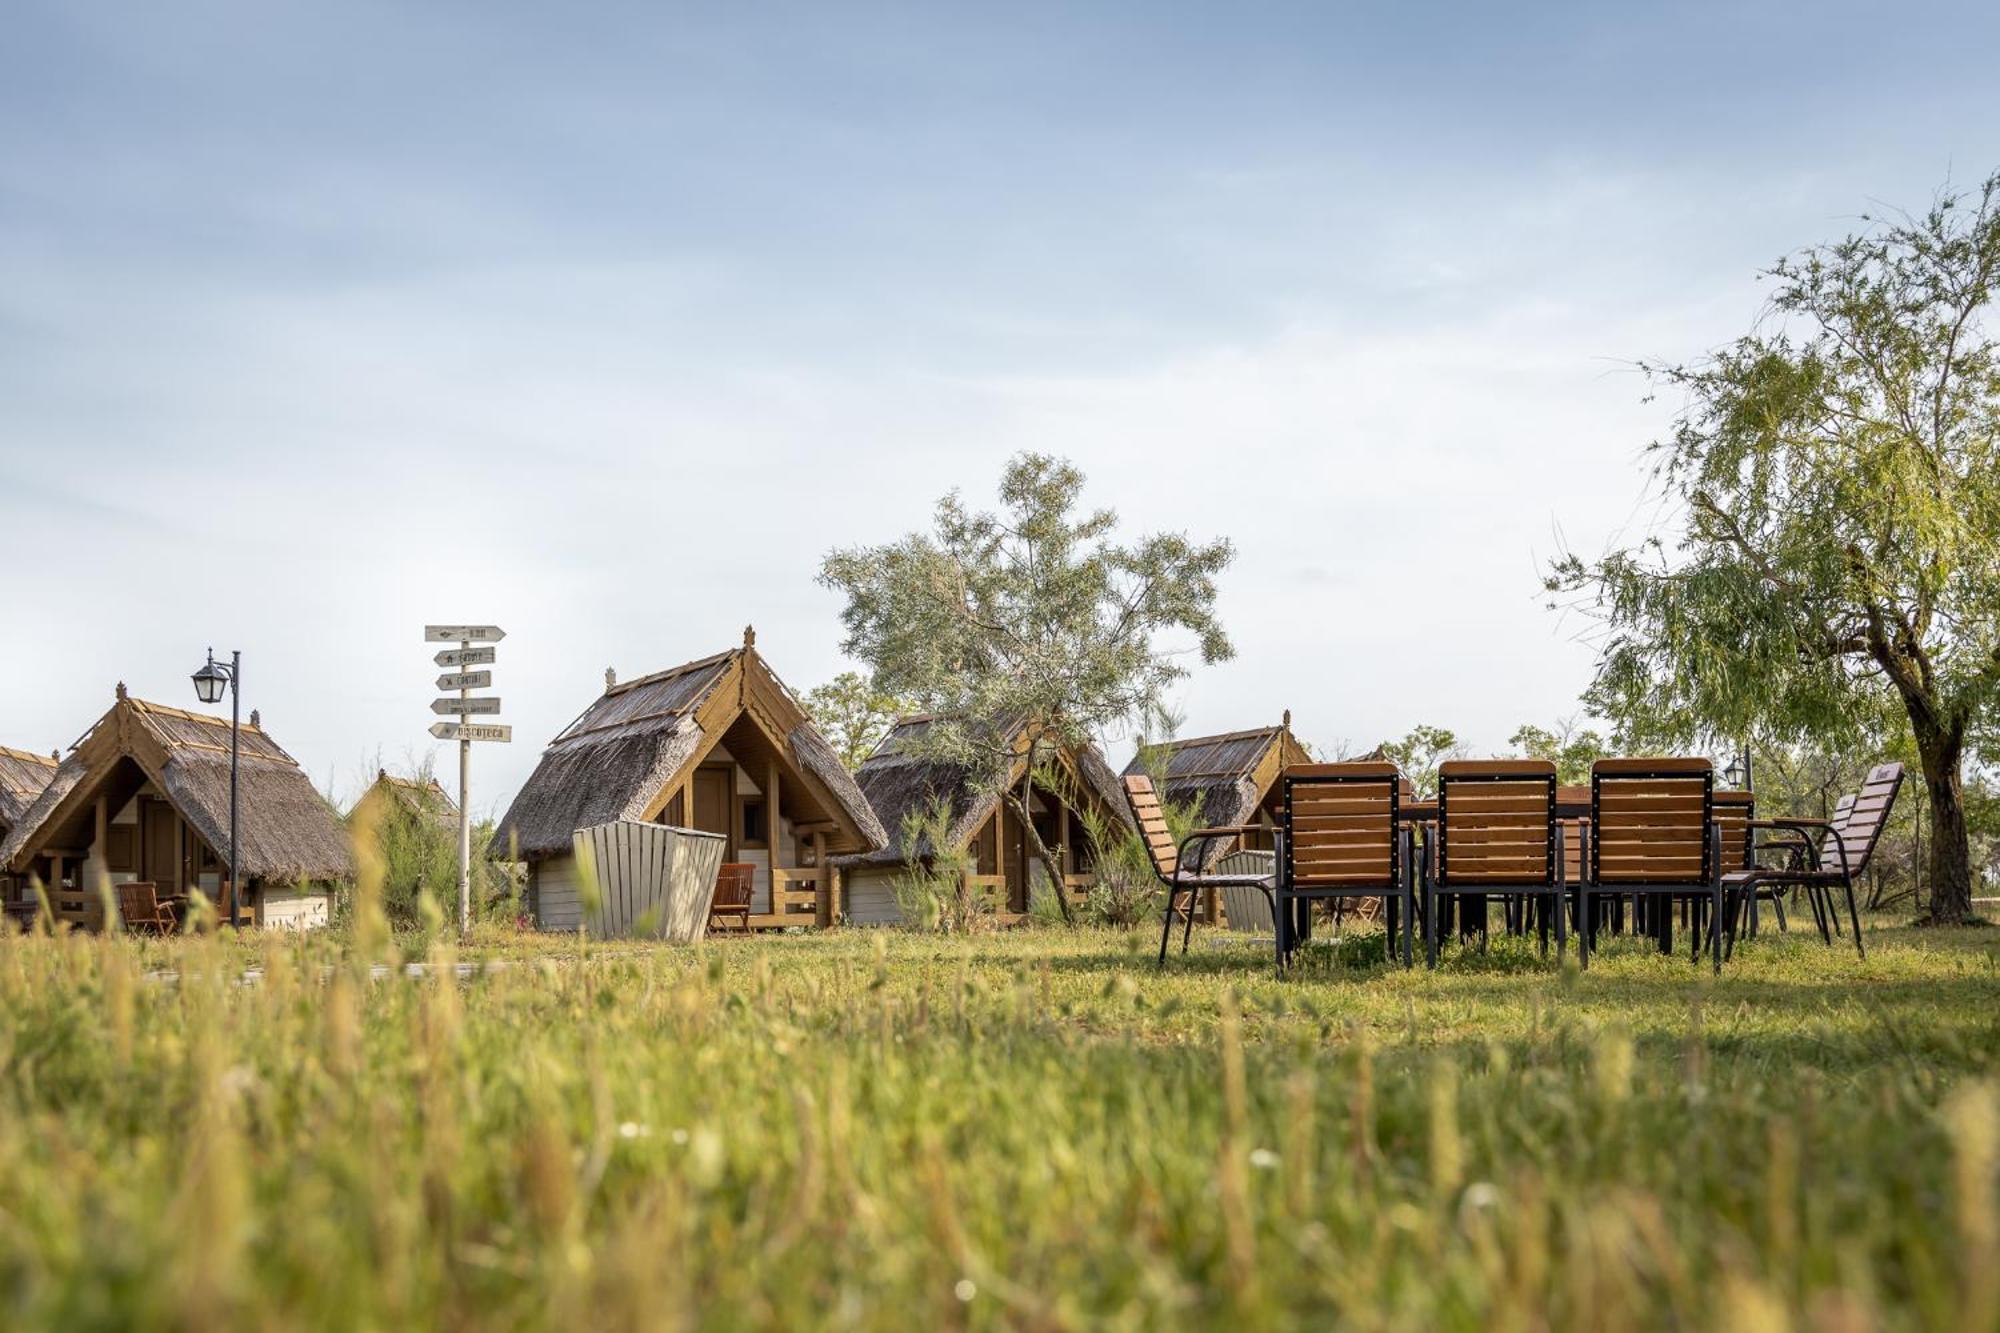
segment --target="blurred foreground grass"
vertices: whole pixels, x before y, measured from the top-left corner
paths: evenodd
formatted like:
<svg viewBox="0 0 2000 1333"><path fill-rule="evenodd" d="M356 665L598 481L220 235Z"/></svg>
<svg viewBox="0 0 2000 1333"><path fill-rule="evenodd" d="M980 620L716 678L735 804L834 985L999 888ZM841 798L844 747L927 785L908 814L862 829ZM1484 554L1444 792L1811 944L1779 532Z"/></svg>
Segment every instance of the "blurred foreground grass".
<svg viewBox="0 0 2000 1333"><path fill-rule="evenodd" d="M1263 953L1216 939L1156 973L1145 936L1044 930L958 940L856 931L659 949L492 931L466 954L505 962L474 977L368 978L367 959L336 936L242 940L0 939L0 1324L10 1328L793 1327L1482 1327L1994 1328L2000 1319L1999 937L1877 932L1869 959L1770 934L1744 949L1721 978L1620 941L1580 976L1506 943L1430 974L1383 970L1375 939L1319 952L1295 979L1276 980Z"/></svg>

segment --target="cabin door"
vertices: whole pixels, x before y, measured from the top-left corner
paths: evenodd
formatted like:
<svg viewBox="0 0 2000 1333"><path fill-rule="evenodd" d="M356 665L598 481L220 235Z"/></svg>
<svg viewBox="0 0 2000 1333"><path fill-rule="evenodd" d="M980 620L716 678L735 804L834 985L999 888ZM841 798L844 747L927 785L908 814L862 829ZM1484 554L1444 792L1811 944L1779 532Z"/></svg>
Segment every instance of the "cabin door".
<svg viewBox="0 0 2000 1333"><path fill-rule="evenodd" d="M691 827L701 831L719 834L730 840L725 850L725 860L735 861L736 857L731 816L734 804L734 771L727 768L701 768L696 771L693 783L693 807Z"/></svg>
<svg viewBox="0 0 2000 1333"><path fill-rule="evenodd" d="M161 894L178 893L182 887L180 824L178 814L169 802L153 799L142 799L140 803L140 879L155 884Z"/></svg>

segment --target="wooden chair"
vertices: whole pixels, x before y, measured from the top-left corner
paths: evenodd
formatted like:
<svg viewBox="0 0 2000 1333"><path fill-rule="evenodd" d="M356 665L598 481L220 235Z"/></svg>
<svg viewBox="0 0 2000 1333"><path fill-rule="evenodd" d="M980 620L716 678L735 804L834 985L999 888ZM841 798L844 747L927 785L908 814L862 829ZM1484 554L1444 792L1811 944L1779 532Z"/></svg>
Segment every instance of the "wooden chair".
<svg viewBox="0 0 2000 1333"><path fill-rule="evenodd" d="M1207 891L1224 888L1256 888L1270 898L1272 877L1198 870L1188 852L1190 846L1267 831L1255 825L1195 829L1176 845L1169 829L1161 801L1150 776L1142 774L1125 777L1124 790L1155 876L1167 890L1158 963L1164 965L1175 919L1184 921L1183 954L1187 951L1200 898Z"/></svg>
<svg viewBox="0 0 2000 1333"><path fill-rule="evenodd" d="M1723 868L1719 832L1715 823L1712 764L1701 758L1599 759L1592 771L1592 830L1586 879L1577 886L1579 959L1586 968L1595 927L1594 900L1625 893L1664 909L1675 900L1705 899L1709 905L1708 926L1713 935L1713 961L1718 973L1724 957ZM1696 930L1693 955L1698 962L1704 934Z"/></svg>
<svg viewBox="0 0 2000 1333"><path fill-rule="evenodd" d="M1769 888L1802 887L1813 906L1824 941L1830 946L1839 926L1831 892L1837 887L1844 890L1857 951L1865 958L1853 880L1865 872L1887 823L1905 774L1901 763L1887 763L1871 769L1858 793L1842 802L1832 821L1784 818L1751 821L1752 827L1790 836L1795 857L1785 868L1748 867L1725 876L1725 884L1731 895L1754 894Z"/></svg>
<svg viewBox="0 0 2000 1333"><path fill-rule="evenodd" d="M1297 765L1283 772L1283 838L1274 901L1279 966L1284 967L1297 947L1310 938L1312 903L1376 897L1384 899L1391 957L1401 928L1403 964L1413 966L1415 860L1411 830L1400 818L1401 782L1397 766L1384 762Z"/></svg>
<svg viewBox="0 0 2000 1333"><path fill-rule="evenodd" d="M1438 902L1451 897L1479 899L1483 948L1485 897L1498 893L1536 902L1541 951L1546 956L1550 922L1554 920L1559 959L1565 951L1566 937L1563 896L1564 840L1557 818L1557 769L1552 762L1541 760L1447 761L1439 769L1435 850L1422 882L1427 965L1434 968L1440 939Z"/></svg>
<svg viewBox="0 0 2000 1333"><path fill-rule="evenodd" d="M710 930L725 930L725 922L733 918L736 923L735 930L748 934L754 888L755 863L724 863L719 867L716 885L710 904L708 926Z"/></svg>
<svg viewBox="0 0 2000 1333"><path fill-rule="evenodd" d="M179 903L160 901L155 883L135 880L115 886L119 912L125 930L134 934L171 935L179 930Z"/></svg>

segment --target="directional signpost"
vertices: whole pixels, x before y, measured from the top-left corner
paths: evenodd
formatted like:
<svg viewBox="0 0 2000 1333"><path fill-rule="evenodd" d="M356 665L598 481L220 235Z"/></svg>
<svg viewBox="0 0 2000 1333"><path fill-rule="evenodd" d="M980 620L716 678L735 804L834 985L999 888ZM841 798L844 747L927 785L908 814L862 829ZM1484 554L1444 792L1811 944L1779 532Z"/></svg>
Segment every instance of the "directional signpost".
<svg viewBox="0 0 2000 1333"><path fill-rule="evenodd" d="M467 692L470 687L462 687L459 697L442 697L434 700L431 706L432 712L445 715L484 715L497 714L502 706L499 697L468 697Z"/></svg>
<svg viewBox="0 0 2000 1333"><path fill-rule="evenodd" d="M460 828L459 913L462 936L470 933L470 824L469 775L471 747L474 742L511 743L511 726L464 721L465 717L498 715L502 701L495 696L472 697L471 690L492 686L492 671L463 669L496 663L496 650L492 646L505 638L505 631L496 625L426 625L426 643L458 643L458 648L439 651L433 660L439 667L459 669L437 677L437 689L457 692L455 697L439 697L430 706L434 713L461 719L434 723L429 730L436 739L460 743L459 815Z"/></svg>
<svg viewBox="0 0 2000 1333"><path fill-rule="evenodd" d="M501 724L456 723L439 722L430 726L430 734L441 740L453 740L511 742L511 726Z"/></svg>

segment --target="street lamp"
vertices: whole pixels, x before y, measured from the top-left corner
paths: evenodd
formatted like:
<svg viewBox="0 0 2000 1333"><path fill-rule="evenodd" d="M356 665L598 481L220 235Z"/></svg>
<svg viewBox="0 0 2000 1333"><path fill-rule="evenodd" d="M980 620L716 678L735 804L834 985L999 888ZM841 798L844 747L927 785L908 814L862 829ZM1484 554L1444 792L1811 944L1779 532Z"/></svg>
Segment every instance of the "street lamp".
<svg viewBox="0 0 2000 1333"><path fill-rule="evenodd" d="M191 676L197 696L202 703L212 705L220 701L226 687L231 696L230 817L228 857L228 881L224 896L227 922L233 927L237 922L238 893L239 793L238 775L240 752L240 651L232 652L230 665L217 664L210 647L206 664Z"/></svg>
<svg viewBox="0 0 2000 1333"><path fill-rule="evenodd" d="M1726 783L1730 788L1741 789L1744 772L1740 756L1732 759L1723 772L1723 776Z"/></svg>

